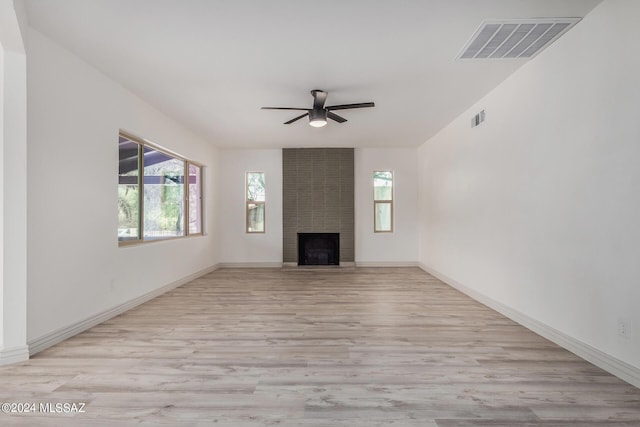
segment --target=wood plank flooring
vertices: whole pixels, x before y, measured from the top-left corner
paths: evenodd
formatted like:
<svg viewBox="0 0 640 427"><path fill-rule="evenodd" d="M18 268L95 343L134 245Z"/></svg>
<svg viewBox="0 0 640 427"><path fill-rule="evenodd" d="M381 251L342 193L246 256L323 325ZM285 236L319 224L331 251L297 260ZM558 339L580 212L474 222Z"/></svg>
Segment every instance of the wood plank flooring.
<svg viewBox="0 0 640 427"><path fill-rule="evenodd" d="M640 426L640 391L474 301L417 268L344 268L340 269L224 269L213 272L51 348L18 365L0 367L0 402L23 403L86 403L84 414L42 413L0 414L0 425L129 426L349 426L466 427L559 426L616 427Z"/></svg>

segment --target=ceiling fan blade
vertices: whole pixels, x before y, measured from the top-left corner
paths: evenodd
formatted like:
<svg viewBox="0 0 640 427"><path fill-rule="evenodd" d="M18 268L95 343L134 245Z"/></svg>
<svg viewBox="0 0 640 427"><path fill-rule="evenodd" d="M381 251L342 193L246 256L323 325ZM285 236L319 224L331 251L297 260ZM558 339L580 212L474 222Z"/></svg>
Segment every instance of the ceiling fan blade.
<svg viewBox="0 0 640 427"><path fill-rule="evenodd" d="M327 114L327 117L330 118L339 123L343 123L347 121L348 120L336 114L329 111Z"/></svg>
<svg viewBox="0 0 640 427"><path fill-rule="evenodd" d="M320 90L312 90L311 93L314 98L313 110L314 109L323 109L328 93Z"/></svg>
<svg viewBox="0 0 640 427"><path fill-rule="evenodd" d="M307 116L308 116L309 113L308 112L304 114L303 114L288 121L283 124L290 124L294 122Z"/></svg>
<svg viewBox="0 0 640 427"><path fill-rule="evenodd" d="M329 106L325 108L330 111L333 110L353 109L358 108L364 108L373 107L375 106L374 102L368 102L364 103L346 104L341 105Z"/></svg>
<svg viewBox="0 0 640 427"><path fill-rule="evenodd" d="M300 108L282 107L261 107L261 109L274 110L290 110L307 111L310 109L306 108Z"/></svg>

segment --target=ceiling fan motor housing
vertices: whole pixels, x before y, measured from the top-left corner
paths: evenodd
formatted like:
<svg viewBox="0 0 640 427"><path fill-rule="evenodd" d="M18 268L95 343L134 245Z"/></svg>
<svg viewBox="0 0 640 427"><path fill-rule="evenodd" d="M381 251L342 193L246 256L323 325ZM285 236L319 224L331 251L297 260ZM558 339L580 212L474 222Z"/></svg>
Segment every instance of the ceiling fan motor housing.
<svg viewBox="0 0 640 427"><path fill-rule="evenodd" d="M310 121L325 121L326 123L327 117L327 110L325 109L313 109L309 111L309 115Z"/></svg>

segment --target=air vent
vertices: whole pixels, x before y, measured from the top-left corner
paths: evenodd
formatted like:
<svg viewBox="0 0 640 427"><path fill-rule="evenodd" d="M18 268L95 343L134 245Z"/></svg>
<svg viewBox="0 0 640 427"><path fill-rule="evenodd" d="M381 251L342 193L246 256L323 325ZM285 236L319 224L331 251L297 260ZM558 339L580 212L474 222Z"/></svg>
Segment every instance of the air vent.
<svg viewBox="0 0 640 427"><path fill-rule="evenodd" d="M456 59L501 59L532 58L576 24L582 18L541 18L536 19L501 21L484 21L458 55Z"/></svg>
<svg viewBox="0 0 640 427"><path fill-rule="evenodd" d="M480 125L481 124L485 121L485 110L483 110L479 112L479 113L472 117L471 122L471 127L473 128Z"/></svg>

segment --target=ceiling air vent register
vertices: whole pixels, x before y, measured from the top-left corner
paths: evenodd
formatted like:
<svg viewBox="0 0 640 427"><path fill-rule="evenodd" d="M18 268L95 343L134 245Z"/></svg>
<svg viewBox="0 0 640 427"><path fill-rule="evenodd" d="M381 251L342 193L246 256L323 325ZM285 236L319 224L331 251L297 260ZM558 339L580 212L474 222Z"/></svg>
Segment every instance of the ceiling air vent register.
<svg viewBox="0 0 640 427"><path fill-rule="evenodd" d="M523 19L504 21L484 21L458 55L456 59L503 59L532 58L576 24L582 18L542 18L538 19Z"/></svg>

